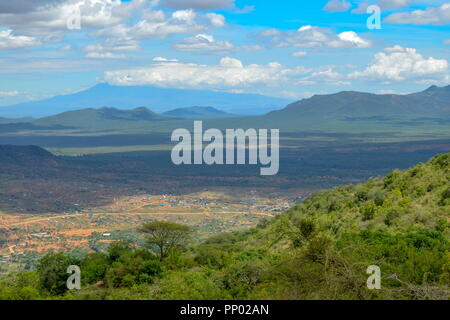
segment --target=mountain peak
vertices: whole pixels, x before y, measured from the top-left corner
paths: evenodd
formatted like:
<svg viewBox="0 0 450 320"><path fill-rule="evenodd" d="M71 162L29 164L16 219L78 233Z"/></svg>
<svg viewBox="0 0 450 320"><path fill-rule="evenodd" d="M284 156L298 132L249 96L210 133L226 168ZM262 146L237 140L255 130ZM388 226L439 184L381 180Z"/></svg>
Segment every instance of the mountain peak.
<svg viewBox="0 0 450 320"><path fill-rule="evenodd" d="M435 85L430 86L428 89L424 90L426 91L434 91L438 89L439 89L441 88Z"/></svg>

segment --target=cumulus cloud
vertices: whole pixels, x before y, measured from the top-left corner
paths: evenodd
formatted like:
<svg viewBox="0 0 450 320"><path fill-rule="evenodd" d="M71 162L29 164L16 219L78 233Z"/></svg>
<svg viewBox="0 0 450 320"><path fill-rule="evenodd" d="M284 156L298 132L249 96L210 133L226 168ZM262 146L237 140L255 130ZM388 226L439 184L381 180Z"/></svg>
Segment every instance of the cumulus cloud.
<svg viewBox="0 0 450 320"><path fill-rule="evenodd" d="M20 10L19 7L11 7L9 11L0 11L0 20L3 26L17 29L30 34L47 34L50 32L58 32L67 31L67 23L76 17L80 17L81 28L97 28L114 25L122 22L129 18L133 12L145 4L146 0L134 0L130 2L122 2L119 0L71 0L51 1L45 0L43 4L39 1L32 1L37 4L30 5L30 10ZM28 4L29 1L22 1Z"/></svg>
<svg viewBox="0 0 450 320"><path fill-rule="evenodd" d="M213 27L221 27L225 26L225 17L222 15L214 13L209 13L205 15L209 20Z"/></svg>
<svg viewBox="0 0 450 320"><path fill-rule="evenodd" d="M9 30L6 30L0 31L0 50L7 50L27 47L36 46L40 45L41 43L39 40L33 37L23 36L17 36L13 34L13 31L8 29Z"/></svg>
<svg viewBox="0 0 450 320"><path fill-rule="evenodd" d="M413 2L415 0L381 0L376 3L383 9L387 9L385 10L391 9L395 9L404 8L410 6Z"/></svg>
<svg viewBox="0 0 450 320"><path fill-rule="evenodd" d="M239 51L250 51L261 50L262 48L256 45L252 46L247 45L245 46L234 46L230 41L216 40L213 35L205 34L197 34L196 36L188 38L183 41L177 42L174 45L175 49L179 51L192 52L196 51L203 52L209 52L217 54L221 54Z"/></svg>
<svg viewBox="0 0 450 320"><path fill-rule="evenodd" d="M136 39L141 40L164 39L171 35L178 34L190 34L203 32L212 28L223 26L225 23L225 19L222 15L216 14L211 14L201 15L190 9L188 10L180 10L173 12L170 16L162 18L157 16L155 20L149 20L145 19L138 22L132 26L128 26L121 24L99 30L95 34L96 36L120 39Z"/></svg>
<svg viewBox="0 0 450 320"><path fill-rule="evenodd" d="M351 3L350 3L345 0L331 0L329 1L328 1L324 8L325 11L332 12L345 12L349 10L351 6Z"/></svg>
<svg viewBox="0 0 450 320"><path fill-rule="evenodd" d="M296 81L296 85L315 85L320 83L322 85L350 85L351 83L345 80L346 76L335 71L331 66L327 68L321 68L321 70L314 71Z"/></svg>
<svg viewBox="0 0 450 320"><path fill-rule="evenodd" d="M0 2L0 13L14 14L17 13L31 12L43 7L53 6L62 3L67 0L38 0L40 1L32 0L15 0L11 1L4 1Z"/></svg>
<svg viewBox="0 0 450 320"><path fill-rule="evenodd" d="M450 2L441 5L440 7L434 7L428 8L424 10L417 10L406 12L393 13L384 20L388 23L399 24L428 25L444 25L450 23Z"/></svg>
<svg viewBox="0 0 450 320"><path fill-rule="evenodd" d="M204 34L199 34L194 37L191 37L181 42L175 43L174 47L180 51L210 51L220 53L229 52L235 49L234 45L228 41L215 40L212 35Z"/></svg>
<svg viewBox="0 0 450 320"><path fill-rule="evenodd" d="M269 39L272 45L279 47L293 47L310 48L321 47L344 48L366 48L371 46L371 42L360 37L357 33L350 31L343 32L339 34L335 34L331 29L318 27L309 25L305 25L296 30L282 31L275 29L270 29L263 32L259 35L264 39Z"/></svg>
<svg viewBox="0 0 450 320"><path fill-rule="evenodd" d="M364 70L355 72L349 75L350 78L359 79L395 81L414 80L422 81L427 80L443 80L448 78L449 64L447 60L443 59L436 59L432 57L425 58L413 48L406 48L399 46L388 48L383 52L375 54L373 63Z"/></svg>
<svg viewBox="0 0 450 320"><path fill-rule="evenodd" d="M208 10L219 9L230 9L234 7L234 0L160 0L160 6L164 8L177 10L182 9Z"/></svg>
<svg viewBox="0 0 450 320"><path fill-rule="evenodd" d="M402 8L408 7L412 4L414 0L380 0L378 1L363 1L358 7L353 10L352 9L352 13L365 14L367 13L367 8L371 5L378 5L381 9L386 11L389 10L401 9Z"/></svg>
<svg viewBox="0 0 450 320"><path fill-rule="evenodd" d="M230 89L235 88L240 89L254 85L260 84L277 86L281 83L286 82L294 76L307 72L306 68L300 67L289 69L284 68L281 64L274 62L263 65L254 64L244 65L240 60L228 57L223 57L218 65L207 65L188 63L163 61L162 63L155 63L147 68L112 71L106 72L104 77L107 82L114 85L153 85L162 87L189 88Z"/></svg>

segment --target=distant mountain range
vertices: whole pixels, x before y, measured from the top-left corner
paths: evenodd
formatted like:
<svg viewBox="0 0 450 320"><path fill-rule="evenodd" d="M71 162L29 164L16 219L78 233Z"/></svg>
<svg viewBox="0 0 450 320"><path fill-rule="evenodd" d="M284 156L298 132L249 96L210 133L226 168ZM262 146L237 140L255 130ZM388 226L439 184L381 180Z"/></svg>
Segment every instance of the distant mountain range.
<svg viewBox="0 0 450 320"><path fill-rule="evenodd" d="M40 118L31 122L29 125L46 128L53 127L56 129L75 128L91 128L96 129L125 128L138 128L149 127L149 123L154 124L157 122L167 122L182 121L188 119L202 120L207 119L229 118L234 115L223 112L211 107L190 107L177 109L161 114L156 113L144 107L128 110L121 110L108 107L104 107L99 109L92 109L92 108L66 112L52 116ZM7 125L2 126L10 129L18 127L20 128L24 127L25 123L15 123Z"/></svg>
<svg viewBox="0 0 450 320"><path fill-rule="evenodd" d="M302 100L288 105L285 109L271 112L268 116L273 117L281 115L283 117L290 116L312 118L329 119L331 118L344 120L348 119L371 118L380 118L405 117L409 118L428 117L450 117L450 86L442 87L433 86L424 91L405 95L387 94L374 94L350 91L346 91L334 94L322 95L316 95L311 98Z"/></svg>
<svg viewBox="0 0 450 320"><path fill-rule="evenodd" d="M68 111L107 106L119 109L131 109L141 106L146 106L155 112L161 113L178 108L194 106L213 106L226 112L244 115L250 114L259 115L282 108L291 101L283 99L254 94L242 94L200 90L167 89L148 86L112 86L104 83L74 94L58 96L45 100L22 103L11 106L0 107L0 117L45 117Z"/></svg>
<svg viewBox="0 0 450 320"><path fill-rule="evenodd" d="M176 109L163 113L163 114L169 116L182 118L187 119L194 119L199 120L208 119L221 118L234 117L238 116L228 113L224 112L212 107L188 107L184 108L180 108Z"/></svg>
<svg viewBox="0 0 450 320"><path fill-rule="evenodd" d="M257 126L266 126L282 128L292 131L309 131L314 130L338 132L369 132L402 131L406 128L421 128L422 132L428 131L431 133L437 130L434 125L441 126L440 131L444 130L444 133L450 133L450 105L450 86L442 87L433 86L423 91L406 95L388 94L377 94L349 91L340 92L335 94L319 95L290 104L284 109L271 112L261 117L257 117Z"/></svg>
<svg viewBox="0 0 450 320"><path fill-rule="evenodd" d="M6 119L0 119L0 132L6 133L27 130L48 130L81 129L91 131L146 131L167 132L176 128L192 126L192 119L205 121L204 127L221 128L278 128L283 131L308 132L316 131L349 133L366 132L374 133L393 132L404 132L426 134L437 133L447 135L450 131L450 86L442 87L433 86L423 91L406 95L384 94L376 94L348 91L325 95L318 95L290 104L284 109L270 112L260 116L238 116L210 107L194 107L178 108L161 114L144 107L126 110L108 107L97 109L91 108L66 112L30 121L14 121L8 125Z"/></svg>

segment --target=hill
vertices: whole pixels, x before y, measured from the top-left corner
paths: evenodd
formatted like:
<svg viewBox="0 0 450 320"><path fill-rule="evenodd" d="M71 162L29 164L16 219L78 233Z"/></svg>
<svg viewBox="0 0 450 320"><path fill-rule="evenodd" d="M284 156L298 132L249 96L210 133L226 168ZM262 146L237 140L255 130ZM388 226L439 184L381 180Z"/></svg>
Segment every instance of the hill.
<svg viewBox="0 0 450 320"><path fill-rule="evenodd" d="M122 125L133 127L135 125L139 125L139 122L152 122L176 120L174 118L158 114L151 111L144 107L142 107L130 110L122 110L106 107L98 109L91 109L93 108L66 112L53 116L41 118L33 122L34 125L41 126L50 126L55 125L71 127L84 128L86 127L99 129L104 128L113 128Z"/></svg>
<svg viewBox="0 0 450 320"><path fill-rule="evenodd" d="M230 114L217 109L212 107L199 107L195 106L193 107L179 108L163 113L164 115L182 118L188 119L192 119L201 120L208 119L236 117L236 115Z"/></svg>
<svg viewBox="0 0 450 320"><path fill-rule="evenodd" d="M49 152L44 149L37 146L26 146L4 145L0 145L0 165L1 163L4 169L6 165L10 165L43 166L47 164L52 164L52 165L57 163L57 158L53 154Z"/></svg>
<svg viewBox="0 0 450 320"><path fill-rule="evenodd" d="M269 116L284 115L284 116L293 115L300 117L327 119L338 119L349 120L365 118L379 118L380 120L398 117L401 118L418 118L422 117L435 118L443 118L450 119L450 86L440 88L433 86L422 92L405 95L385 94L376 94L348 91L338 93L329 95L316 95L311 98L299 101L289 105L281 111L275 111L269 114Z"/></svg>
<svg viewBox="0 0 450 320"><path fill-rule="evenodd" d="M18 104L1 108L0 116L7 117L22 117L27 116L44 117L64 112L88 108L99 108L103 106L109 106L120 109L130 109L139 106L149 106L156 112L163 112L180 107L201 105L208 106L215 106L230 113L249 114L263 114L269 111L281 108L291 101L285 99L270 97L254 94L238 94L222 92L198 90L167 89L148 86L113 86L103 83L83 91L74 94L58 96L48 99Z"/></svg>
<svg viewBox="0 0 450 320"><path fill-rule="evenodd" d="M22 118L15 118L13 119L0 117L0 124L6 124L23 123L28 123L33 121L34 119L30 117Z"/></svg>
<svg viewBox="0 0 450 320"><path fill-rule="evenodd" d="M393 140L424 139L442 139L450 137L450 86L444 87L433 86L424 91L407 95L377 94L349 91L325 95L318 95L294 103L281 110L273 111L261 116L233 116L225 111L221 111L210 107L197 107L179 108L159 114L142 107L130 110L120 110L116 108L86 109L64 112L55 116L45 117L32 122L34 126L43 127L55 126L55 135L59 135L63 128L81 128L85 131L105 131L121 133L156 132L170 132L177 128L192 127L192 119L204 119L204 128L278 128L283 134L297 132L310 134L319 132L335 134L372 135L377 139ZM18 132L15 126L3 127L3 132ZM41 129L21 125L24 132ZM242 94L240 104L247 102ZM106 91L112 90L110 86L104 85ZM222 100L229 104L236 100L230 100ZM119 87L116 93L117 94L124 89ZM138 91L145 87L138 87Z"/></svg>
<svg viewBox="0 0 450 320"><path fill-rule="evenodd" d="M368 299L448 299L450 278L450 153L433 157L429 162L420 164L406 171L396 170L384 177L373 179L364 184L340 187L318 193L271 220L263 219L256 228L243 232L216 235L204 242L190 246L174 246L170 254L160 259L150 241L148 248L131 248L126 241L112 243L107 252L96 252L80 258L73 255L48 253L38 264L37 272L10 275L0 281L0 298L57 299L207 299L211 300L234 299ZM67 265L78 264L83 270L83 290L66 293L65 282ZM381 269L381 290L369 290L366 284L368 267L375 265ZM160 221L156 226L168 230L187 230Z"/></svg>
<svg viewBox="0 0 450 320"><path fill-rule="evenodd" d="M208 120L204 127L221 128L278 128L281 132L288 133L296 132L311 133L354 134L370 134L377 138L402 139L410 137L419 138L450 137L450 86L442 87L433 86L423 91L406 95L386 94L378 94L350 91L346 91L333 94L318 95L287 105L284 109L273 111L261 116L215 120L215 119Z"/></svg>
<svg viewBox="0 0 450 320"><path fill-rule="evenodd" d="M349 91L325 95L318 95L291 104L281 110L272 112L260 118L261 123L272 123L289 128L301 126L306 129L313 129L334 128L338 130L357 128L363 128L377 130L387 129L398 130L403 127L416 127L432 125L448 126L450 122L450 86L442 87L433 86L424 91L405 95L387 94L377 94Z"/></svg>

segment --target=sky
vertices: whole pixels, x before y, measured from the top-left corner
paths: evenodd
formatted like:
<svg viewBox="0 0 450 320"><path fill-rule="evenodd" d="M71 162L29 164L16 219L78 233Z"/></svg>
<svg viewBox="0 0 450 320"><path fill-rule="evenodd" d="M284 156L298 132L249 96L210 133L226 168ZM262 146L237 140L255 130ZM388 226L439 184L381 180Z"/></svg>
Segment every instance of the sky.
<svg viewBox="0 0 450 320"><path fill-rule="evenodd" d="M353 90L377 93L394 93L403 94L423 90L432 85L450 85L450 1L380 0L355 1L349 0L277 0L49 0L16 0L0 2L0 106L47 98L52 96L77 92L103 82L118 86L149 85L167 88L200 89L241 93L255 93L297 100L315 95ZM379 25L376 15L379 9L380 14Z"/></svg>

